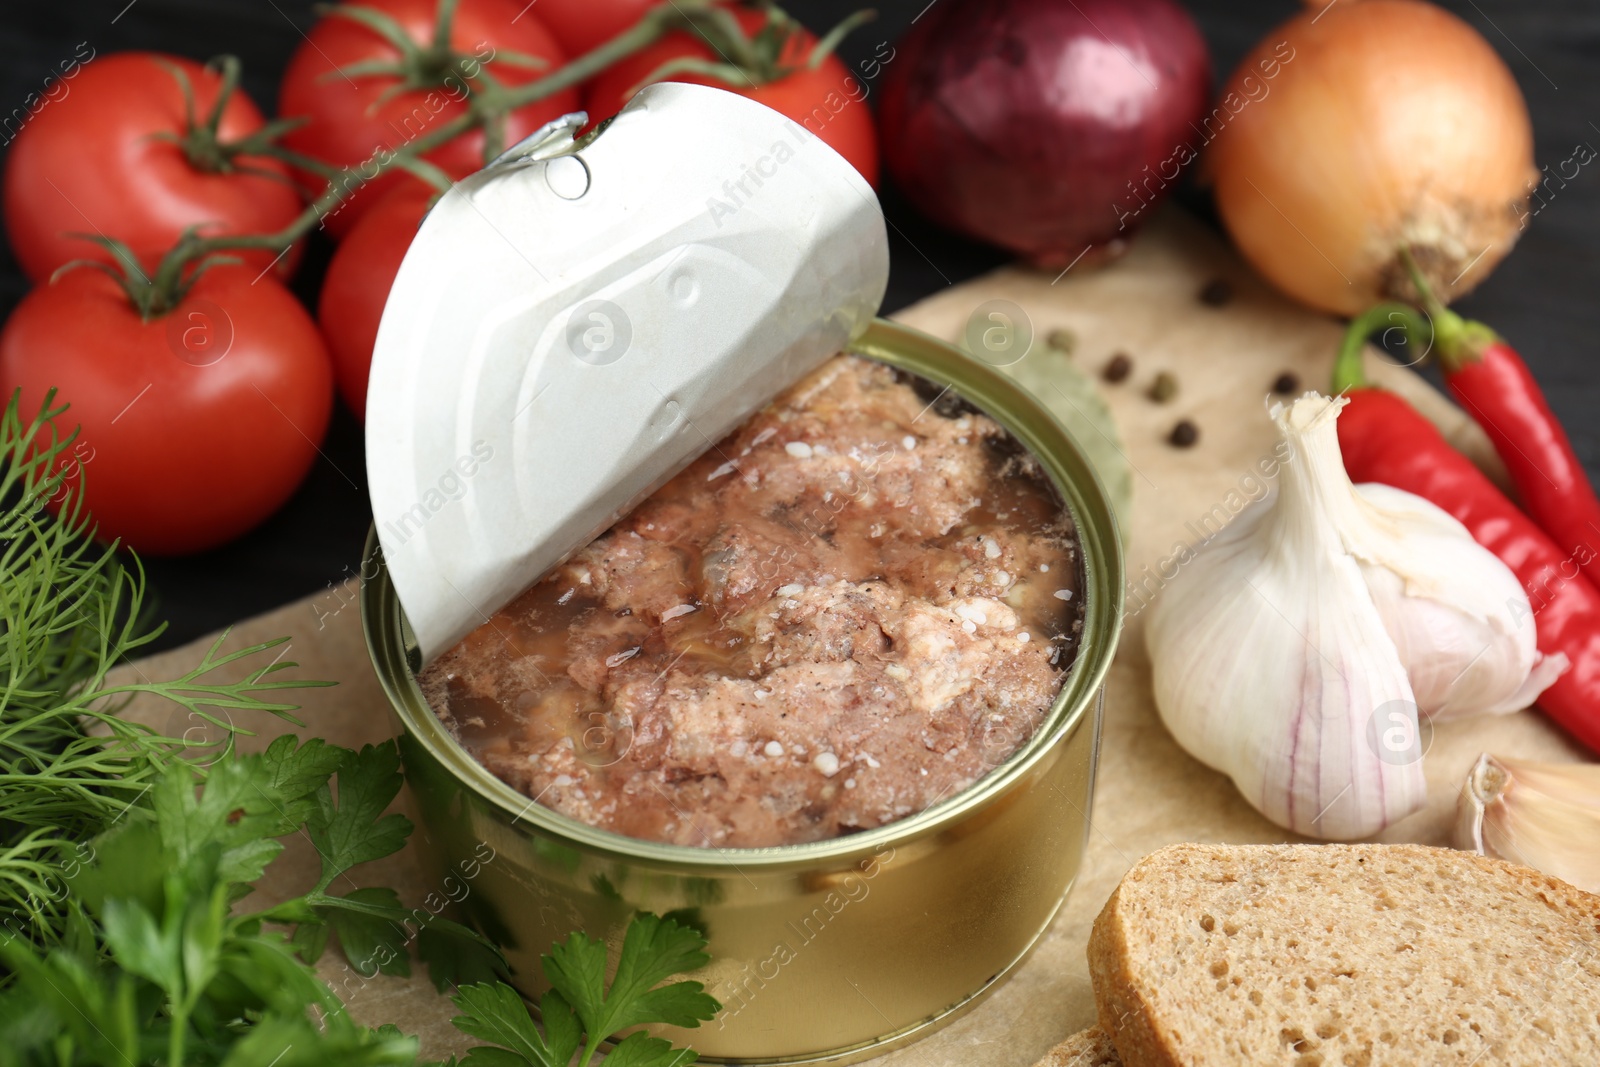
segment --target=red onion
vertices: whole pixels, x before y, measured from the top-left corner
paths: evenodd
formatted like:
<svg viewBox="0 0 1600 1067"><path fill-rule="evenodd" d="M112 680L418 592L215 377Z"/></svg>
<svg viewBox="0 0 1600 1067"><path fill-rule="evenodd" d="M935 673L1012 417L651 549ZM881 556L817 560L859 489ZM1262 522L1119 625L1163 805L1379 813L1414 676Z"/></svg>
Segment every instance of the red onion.
<svg viewBox="0 0 1600 1067"><path fill-rule="evenodd" d="M1189 15L1170 0L939 0L918 20L887 65L879 122L888 168L908 199L924 213L954 229L1013 250L1046 268L1063 268L1094 247L1114 252L1172 186L1203 140L1198 124L1207 106L1211 70L1206 47Z"/></svg>

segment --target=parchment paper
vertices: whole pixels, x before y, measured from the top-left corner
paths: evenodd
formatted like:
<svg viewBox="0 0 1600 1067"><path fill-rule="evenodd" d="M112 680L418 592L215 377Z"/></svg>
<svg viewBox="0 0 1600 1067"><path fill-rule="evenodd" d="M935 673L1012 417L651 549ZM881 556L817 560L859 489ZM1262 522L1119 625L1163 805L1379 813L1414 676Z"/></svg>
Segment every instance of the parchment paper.
<svg viewBox="0 0 1600 1067"><path fill-rule="evenodd" d="M1209 514L1213 523L1237 511L1256 489L1249 476L1276 442L1265 408L1270 384L1285 370L1297 374L1303 386L1325 388L1343 326L1273 295L1211 232L1176 212L1167 212L1136 240L1128 256L1108 267L1053 276L1011 267L946 291L897 315L901 321L947 339L959 339L969 316L986 300L1005 298L1026 310L1038 338L1061 326L1078 335L1075 359L1096 373L1117 350L1132 357L1134 373L1120 385L1102 384L1134 473L1134 517L1127 572L1137 582L1179 543L1195 543ZM1024 1067L1095 1017L1083 952L1092 920L1123 873L1150 850L1178 841L1278 842L1291 839L1249 808L1227 780L1184 754L1159 724L1151 695L1140 613L1128 620L1110 679L1091 838L1083 873L1048 936L1012 979L967 1015L915 1045L873 1061L886 1067ZM299 677L338 680L338 687L300 693L307 731L344 745L380 740L391 733L385 702L364 649L354 586L346 584L236 626L228 647L288 634ZM1582 751L1535 711L1441 726L1424 757L1431 799L1426 810L1389 829L1381 839L1445 844L1457 794L1469 766L1481 751L1553 761L1583 759ZM411 979L361 980L331 951L320 969L365 1023L393 1022L423 1038L426 1054L443 1057L473 1044L447 1025L453 1009L420 972ZM1368 353L1371 377L1405 394L1494 476L1504 480L1480 431L1418 376ZM300 840L269 872L252 904L304 890L316 862L308 843ZM433 889L407 852L356 871L363 884L389 884L412 904ZM210 639L136 664L149 677L169 677L193 667ZM1180 393L1168 404L1155 404L1144 392L1160 369L1176 374ZM1197 446L1179 451L1164 440L1178 418L1191 417L1201 429ZM1214 277L1230 281L1235 299L1219 309L1198 301L1199 288ZM129 713L183 731L183 720L164 707L144 705ZM261 721L261 735L245 747L257 747L284 727ZM1218 648L1218 655L1250 655L1250 649Z"/></svg>

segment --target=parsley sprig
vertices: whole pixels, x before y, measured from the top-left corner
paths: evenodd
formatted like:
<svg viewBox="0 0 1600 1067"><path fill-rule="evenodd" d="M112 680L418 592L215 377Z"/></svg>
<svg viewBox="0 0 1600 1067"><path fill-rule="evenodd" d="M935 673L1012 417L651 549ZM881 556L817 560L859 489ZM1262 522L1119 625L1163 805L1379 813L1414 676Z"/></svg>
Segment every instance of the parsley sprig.
<svg viewBox="0 0 1600 1067"><path fill-rule="evenodd" d="M213 1067L415 1064L418 1044L392 1026L369 1029L351 1021L340 1000L309 965L333 931L352 961L376 942L388 941L395 974L409 973L407 945L426 932L433 940L426 954L436 984L456 983L457 1028L487 1042L446 1067L570 1067L588 1067L603 1041L651 1022L694 1028L720 1008L697 981L662 982L709 962L699 933L673 920L642 913L632 919L608 985L606 945L576 932L542 959L551 990L541 999L542 1032L516 991L497 979L506 972L499 952L470 929L438 916L420 923L388 888L360 888L340 896L329 892L351 869L401 849L412 827L403 816L385 813L401 782L393 742L354 751L285 734L264 752L216 764L200 789L186 765L170 767L117 826L93 840L92 857L69 882L81 910L74 912L61 943L45 950L20 937L0 940L0 961L12 976L0 996L0 1064ZM237 907L283 849L283 836L305 833L323 854L320 877L304 894L253 912ZM636 1031L621 1037L606 1061L624 1067L681 1067L696 1060L694 1052Z"/></svg>
<svg viewBox="0 0 1600 1067"><path fill-rule="evenodd" d="M552 988L539 1000L544 1033L535 1026L518 994L504 983L465 985L452 998L463 1014L451 1021L459 1030L499 1046L475 1048L460 1067L567 1067L582 1050L575 1067L588 1067L601 1042L633 1027L657 1023L692 1028L714 1017L721 1005L696 981L661 984L668 977L704 966L709 960L701 934L669 918L639 912L628 926L614 976L606 987L607 952L604 944L577 932L542 957L544 973ZM611 1067L681 1067L696 1061L696 1053L636 1030L619 1041L604 1061Z"/></svg>
<svg viewBox="0 0 1600 1067"><path fill-rule="evenodd" d="M212 765L201 789L187 764L168 767L117 825L93 840L88 861L67 881L78 905L61 942L44 951L21 937L0 941L0 960L13 976L0 998L0 1060L24 1063L244 1065L303 1048L306 1063L413 1064L417 1043L391 1027L372 1031L351 1021L337 997L310 966L334 931L353 961L377 941L390 942L388 973L409 972L408 946L425 926L435 941L429 956L437 984L504 974L500 953L473 931L443 917L414 918L391 889L359 888L340 896L331 887L355 867L400 850L412 828L403 816L384 813L401 785L394 742L353 751L284 734L259 755L242 756ZM254 912L237 908L284 847L282 837L305 833L322 853L322 875L306 893ZM257 1061L250 1050L267 1047L273 1054Z"/></svg>

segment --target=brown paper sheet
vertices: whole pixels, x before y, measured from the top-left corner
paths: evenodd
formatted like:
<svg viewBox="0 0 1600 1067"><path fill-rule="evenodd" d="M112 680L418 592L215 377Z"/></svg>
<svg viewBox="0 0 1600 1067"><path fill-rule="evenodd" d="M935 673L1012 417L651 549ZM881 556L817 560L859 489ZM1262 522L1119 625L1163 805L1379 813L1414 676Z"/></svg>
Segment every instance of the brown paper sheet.
<svg viewBox="0 0 1600 1067"><path fill-rule="evenodd" d="M1102 385L1135 476L1129 574L1136 584L1180 543L1193 544L1206 516L1234 514L1253 489L1249 477L1258 459L1270 455L1276 436L1265 410L1270 384L1285 370L1296 374L1305 388L1325 387L1342 325L1297 307L1271 292L1210 232L1177 212L1166 212L1138 239L1127 257L1099 271L1074 270L1059 278L1011 267L938 294L896 316L909 325L954 341L978 304L998 297L1025 309L1039 338L1052 328L1069 327L1078 337L1075 358L1093 373L1117 350L1131 355L1135 371L1120 385ZM1161 845L1182 841L1279 842L1289 838L1244 803L1226 778L1191 759L1165 734L1153 705L1140 614L1130 616L1108 684L1102 751L1086 866L1053 928L1013 978L965 1016L924 1040L873 1062L890 1067L1021 1067L1034 1063L1051 1045L1095 1020L1084 951L1091 922L1125 870ZM390 736L392 727L364 646L353 585L346 584L235 626L228 648L286 635L298 677L338 680L338 687L296 693L310 734L350 747ZM1480 751L1547 760L1581 760L1583 754L1536 711L1441 726L1424 758L1431 797L1427 809L1384 832L1382 840L1446 843L1459 785ZM361 979L331 950L319 968L365 1023L393 1022L422 1037L427 1055L443 1057L473 1044L448 1025L453 1009L420 972L410 979ZM1463 449L1502 479L1481 432L1421 378L1368 354L1373 378L1407 395ZM248 905L297 893L310 884L316 861L308 842L298 840L271 870ZM410 904L434 890L408 851L358 870L361 883L393 885ZM171 677L193 667L209 640L142 661L134 669L152 677ZM1149 401L1144 390L1160 369L1177 375L1180 394L1165 406ZM1165 437L1178 417L1192 418L1200 428L1199 444L1185 451L1167 445ZM1236 297L1221 309L1202 304L1196 296L1205 281L1221 277L1231 282ZM129 713L183 732L182 713L146 704ZM285 726L260 721L240 724L261 732L243 747L259 747ZM1249 649L1218 649L1218 655L1249 655Z"/></svg>

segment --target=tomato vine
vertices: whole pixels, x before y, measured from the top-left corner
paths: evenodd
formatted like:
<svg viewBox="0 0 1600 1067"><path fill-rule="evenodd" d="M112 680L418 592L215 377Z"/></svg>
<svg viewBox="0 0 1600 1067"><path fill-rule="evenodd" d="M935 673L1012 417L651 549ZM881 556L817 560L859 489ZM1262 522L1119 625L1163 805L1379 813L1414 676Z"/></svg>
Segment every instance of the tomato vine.
<svg viewBox="0 0 1600 1067"><path fill-rule="evenodd" d="M448 188L449 178L424 158L431 151L474 129L486 129L485 164L500 154L504 147L493 133L511 112L584 82L609 66L651 45L672 30L698 25L716 17L712 0L679 0L650 10L634 27L536 80L512 87L503 85L478 63L471 76L474 87L469 111L397 148L382 148L361 163L338 168L278 145L277 138L297 122L282 118L240 142L226 143L217 138L214 116L198 122L192 114L182 144L197 167L222 169L245 155L271 158L325 178L328 184L288 225L273 233L202 236L195 228L184 233L147 276L131 255L123 255L111 243L92 237L112 250L121 270L98 264L115 273L130 300L146 320L174 309L196 277L211 266L233 260L229 253L258 250L281 252L308 234L348 196L381 175L399 167L440 188ZM392 64L358 66L341 72L348 76L401 75L403 86L466 73L464 58L449 48L450 19L459 0L440 0L433 39L425 45L415 42L387 15L356 5L339 5L329 13L359 21L395 44L402 56ZM238 60L226 57L218 61L227 86L237 84ZM500 53L498 62L539 62L532 58Z"/></svg>

